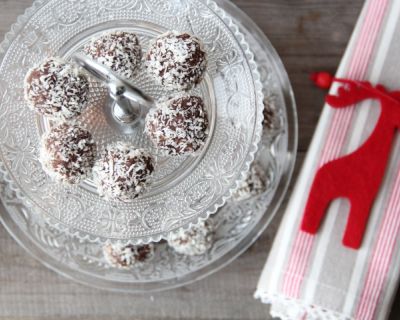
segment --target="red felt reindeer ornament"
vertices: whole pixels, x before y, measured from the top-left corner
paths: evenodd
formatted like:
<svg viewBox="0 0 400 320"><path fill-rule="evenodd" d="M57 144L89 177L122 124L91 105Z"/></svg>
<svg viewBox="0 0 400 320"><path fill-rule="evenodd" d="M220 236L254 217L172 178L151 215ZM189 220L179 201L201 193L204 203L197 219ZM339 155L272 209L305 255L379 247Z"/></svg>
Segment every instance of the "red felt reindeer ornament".
<svg viewBox="0 0 400 320"><path fill-rule="evenodd" d="M334 108L345 108L367 99L376 99L380 101L381 111L377 124L369 138L353 153L327 163L320 168L317 172L312 185L301 226L302 231L314 234L317 232L330 203L337 198L347 198L350 202L350 210L343 239L343 245L356 249L360 247L367 224L370 212L384 176L396 130L400 127L400 91L389 92L382 85L373 86L369 83L342 79L334 79L344 85L338 89L338 96L328 95L325 101Z"/></svg>

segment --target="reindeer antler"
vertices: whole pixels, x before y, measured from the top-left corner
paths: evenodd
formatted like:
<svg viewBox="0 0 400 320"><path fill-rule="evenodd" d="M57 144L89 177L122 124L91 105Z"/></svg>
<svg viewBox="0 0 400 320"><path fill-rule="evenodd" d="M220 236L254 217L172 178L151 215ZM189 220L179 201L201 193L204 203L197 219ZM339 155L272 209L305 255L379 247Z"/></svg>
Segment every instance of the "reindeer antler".
<svg viewBox="0 0 400 320"><path fill-rule="evenodd" d="M341 79L335 78L334 81L345 84L338 89L337 95L327 95L326 102L330 105L335 108L342 108L351 105L355 104L363 100L370 99L388 99L393 101L394 103L399 104L399 101L390 95L386 89L381 85L374 86L370 83L366 81L358 81L345 79Z"/></svg>

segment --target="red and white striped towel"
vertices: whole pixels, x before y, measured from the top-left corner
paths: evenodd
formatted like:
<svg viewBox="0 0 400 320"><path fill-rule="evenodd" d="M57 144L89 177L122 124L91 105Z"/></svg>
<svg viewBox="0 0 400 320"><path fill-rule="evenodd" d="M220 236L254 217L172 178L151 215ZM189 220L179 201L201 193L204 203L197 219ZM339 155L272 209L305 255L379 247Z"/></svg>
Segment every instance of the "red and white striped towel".
<svg viewBox="0 0 400 320"><path fill-rule="evenodd" d="M329 161L340 157L357 149L373 130L379 115L378 101L368 100L352 108L334 109L326 105L321 116L317 129L266 265L261 276L255 296L264 302L271 304L271 315L292 320L303 319L351 319L362 320L383 319L387 317L398 284L400 269L400 136L396 136L385 177L371 213L362 246L358 251L343 246L341 240L346 223L349 209L348 202L340 199L333 202L318 233L313 235L300 231L300 225L310 188L317 169ZM338 71L337 77L359 80L367 80L374 84L381 83L389 89L400 89L400 0L367 0ZM331 93L335 93L338 86L333 86Z"/></svg>

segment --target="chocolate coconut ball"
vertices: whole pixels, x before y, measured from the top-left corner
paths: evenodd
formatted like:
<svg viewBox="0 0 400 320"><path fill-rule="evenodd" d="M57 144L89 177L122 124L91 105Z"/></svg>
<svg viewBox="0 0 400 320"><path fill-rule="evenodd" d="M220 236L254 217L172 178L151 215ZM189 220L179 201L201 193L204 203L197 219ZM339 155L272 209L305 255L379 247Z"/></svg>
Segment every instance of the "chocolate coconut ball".
<svg viewBox="0 0 400 320"><path fill-rule="evenodd" d="M141 60L141 47L138 38L135 33L118 31L116 32L106 33L99 37L94 39L84 47L84 52L98 62L108 67L120 75L128 79L132 78Z"/></svg>
<svg viewBox="0 0 400 320"><path fill-rule="evenodd" d="M279 127L279 119L276 108L276 104L275 97L273 96L268 96L266 97L265 97L263 102L264 106L263 113L264 118L263 121L263 128L267 130L271 130L276 129Z"/></svg>
<svg viewBox="0 0 400 320"><path fill-rule="evenodd" d="M138 246L130 245L114 245L108 244L103 247L103 253L106 260L111 266L118 268L124 269L128 269L134 265L138 263L143 263L151 259L154 255L154 244L142 245L136 245Z"/></svg>
<svg viewBox="0 0 400 320"><path fill-rule="evenodd" d="M232 195L232 199L235 201L240 201L245 200L262 193L265 189L265 175L262 170L260 166L255 162L251 167L245 179L240 183L238 187Z"/></svg>
<svg viewBox="0 0 400 320"><path fill-rule="evenodd" d="M74 184L78 183L90 173L95 161L96 153L96 146L90 133L86 130L76 125L63 123L52 129L42 137L42 143L40 155L40 159L44 169L48 175L57 181Z"/></svg>
<svg viewBox="0 0 400 320"><path fill-rule="evenodd" d="M145 131L155 146L157 148L170 155L174 155L193 154L203 146L207 137L208 119L203 101L200 97L185 95L160 104L158 108L150 110L146 117Z"/></svg>
<svg viewBox="0 0 400 320"><path fill-rule="evenodd" d="M156 78L158 82L167 87L172 89L187 90L199 83L202 79L207 66L207 60L205 51L204 51L202 42L197 38L187 33L181 33L175 31L168 32L160 36L151 44L146 57L146 63L148 71Z"/></svg>
<svg viewBox="0 0 400 320"><path fill-rule="evenodd" d="M154 169L153 163L153 159L149 153L143 149L137 149L125 143L119 142L106 147L100 158L96 163L94 169L94 178L99 194L109 200L115 200L125 202L130 202L143 192L148 180Z"/></svg>
<svg viewBox="0 0 400 320"><path fill-rule="evenodd" d="M25 98L31 108L41 114L56 120L63 120L70 119L80 114L86 106L88 102L89 88L89 83L86 77L81 73L79 69L59 58L52 57L47 59L39 65L29 71L26 76L24 86L24 90Z"/></svg>
<svg viewBox="0 0 400 320"><path fill-rule="evenodd" d="M205 253L212 247L214 239L214 227L210 220L205 221L201 221L198 225L192 227L187 230L180 230L176 232L171 232L168 237L168 242L169 246L173 248L178 253L192 256L195 255L200 255Z"/></svg>

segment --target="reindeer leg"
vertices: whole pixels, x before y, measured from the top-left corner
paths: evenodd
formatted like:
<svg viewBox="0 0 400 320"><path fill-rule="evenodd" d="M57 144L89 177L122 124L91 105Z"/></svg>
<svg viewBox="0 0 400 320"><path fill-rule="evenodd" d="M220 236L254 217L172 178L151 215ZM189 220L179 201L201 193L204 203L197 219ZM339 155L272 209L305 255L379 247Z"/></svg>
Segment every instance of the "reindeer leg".
<svg viewBox="0 0 400 320"><path fill-rule="evenodd" d="M344 245L354 249L359 249L361 245L363 237L367 224L370 213L375 197L370 197L351 196L350 200L351 206L344 234L344 236L342 241Z"/></svg>
<svg viewBox="0 0 400 320"><path fill-rule="evenodd" d="M334 178L332 174L334 172L333 167L333 163L329 163L319 169L316 175L310 191L303 218L301 225L301 230L309 233L314 234L318 231L319 227L331 201L338 197L338 191L334 182Z"/></svg>

